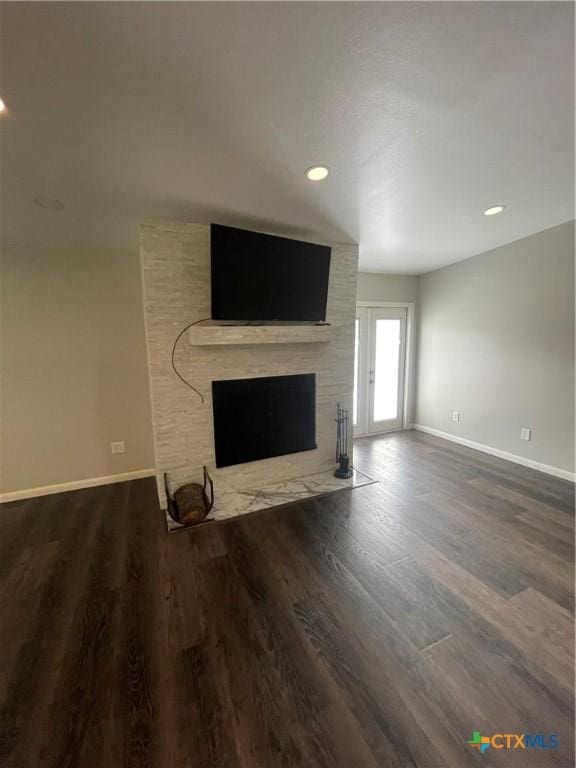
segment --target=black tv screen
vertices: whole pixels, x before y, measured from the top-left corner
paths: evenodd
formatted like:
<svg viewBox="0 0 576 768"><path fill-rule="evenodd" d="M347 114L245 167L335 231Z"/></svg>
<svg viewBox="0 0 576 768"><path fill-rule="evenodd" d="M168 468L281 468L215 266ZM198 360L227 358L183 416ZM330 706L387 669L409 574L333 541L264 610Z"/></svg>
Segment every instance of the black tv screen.
<svg viewBox="0 0 576 768"><path fill-rule="evenodd" d="M215 449L217 468L293 453L315 449L315 374L293 375L212 382Z"/></svg>
<svg viewBox="0 0 576 768"><path fill-rule="evenodd" d="M271 321L316 322L325 321L331 252L330 247L213 224L211 228L211 262L212 316L213 320L238 321Z"/></svg>

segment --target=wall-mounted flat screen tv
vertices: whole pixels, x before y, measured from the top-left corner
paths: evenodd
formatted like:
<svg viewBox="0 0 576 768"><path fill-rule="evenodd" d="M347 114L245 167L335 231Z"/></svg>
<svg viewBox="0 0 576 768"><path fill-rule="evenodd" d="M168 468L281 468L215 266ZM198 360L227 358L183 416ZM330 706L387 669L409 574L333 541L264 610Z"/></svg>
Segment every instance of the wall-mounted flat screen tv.
<svg viewBox="0 0 576 768"><path fill-rule="evenodd" d="M234 228L211 224L211 280L212 318L216 320L246 322L253 321L264 322L268 321L325 322L331 253L331 247Z"/></svg>

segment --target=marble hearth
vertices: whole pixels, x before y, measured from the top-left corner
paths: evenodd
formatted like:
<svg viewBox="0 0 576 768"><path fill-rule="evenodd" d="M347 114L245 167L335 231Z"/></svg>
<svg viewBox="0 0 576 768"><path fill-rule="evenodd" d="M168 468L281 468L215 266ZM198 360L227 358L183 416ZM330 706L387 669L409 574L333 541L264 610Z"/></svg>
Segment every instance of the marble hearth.
<svg viewBox="0 0 576 768"><path fill-rule="evenodd" d="M332 468L318 473L268 483L256 488L238 489L218 476L214 481L215 505L208 519L219 521L251 513L314 497L368 485L377 481L356 469L350 479L335 479ZM169 532L188 529L176 522L165 513Z"/></svg>

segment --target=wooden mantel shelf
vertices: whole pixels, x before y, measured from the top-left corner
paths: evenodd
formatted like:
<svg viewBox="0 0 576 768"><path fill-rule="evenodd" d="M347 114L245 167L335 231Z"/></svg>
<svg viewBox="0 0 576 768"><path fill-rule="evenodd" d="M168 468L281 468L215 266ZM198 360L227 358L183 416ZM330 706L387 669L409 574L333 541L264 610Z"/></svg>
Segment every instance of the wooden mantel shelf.
<svg viewBox="0 0 576 768"><path fill-rule="evenodd" d="M244 326L216 325L194 325L188 332L188 340L191 345L198 346L247 345L290 343L319 343L332 341L335 335L335 327L328 325L298 325L294 326L282 325L248 325Z"/></svg>

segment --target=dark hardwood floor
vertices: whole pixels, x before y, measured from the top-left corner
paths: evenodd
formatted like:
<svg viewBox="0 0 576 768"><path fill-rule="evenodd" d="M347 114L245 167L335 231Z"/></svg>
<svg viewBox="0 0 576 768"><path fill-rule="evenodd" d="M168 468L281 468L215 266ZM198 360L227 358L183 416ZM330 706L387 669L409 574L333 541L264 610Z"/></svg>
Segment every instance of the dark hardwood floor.
<svg viewBox="0 0 576 768"><path fill-rule="evenodd" d="M533 767L573 766L573 600L574 488L569 483L419 433L406 432L356 442L356 465L380 479L378 484L167 537L150 479L1 505L1 721L0 764L5 768L203 768L207 766L255 768L466 768L470 766ZM467 744L473 733L558 734L559 749L475 750Z"/></svg>

